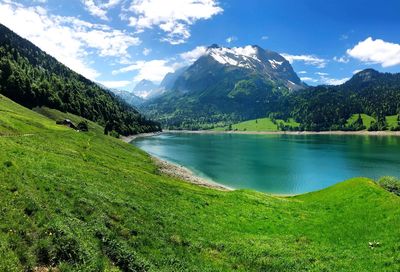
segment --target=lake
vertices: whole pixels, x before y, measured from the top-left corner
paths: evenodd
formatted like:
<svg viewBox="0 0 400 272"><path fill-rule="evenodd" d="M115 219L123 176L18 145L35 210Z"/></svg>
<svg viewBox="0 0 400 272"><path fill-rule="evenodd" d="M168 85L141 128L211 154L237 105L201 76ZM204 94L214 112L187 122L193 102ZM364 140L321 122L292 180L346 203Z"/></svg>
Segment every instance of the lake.
<svg viewBox="0 0 400 272"><path fill-rule="evenodd" d="M245 188L265 192L281 194L298 194L322 189L341 181L358 176L369 177L375 179L385 175L400 176L400 137L390 136L330 135L263 135L164 133L157 136L136 139L132 143L154 156L186 167L198 175L224 185L238 189Z"/></svg>

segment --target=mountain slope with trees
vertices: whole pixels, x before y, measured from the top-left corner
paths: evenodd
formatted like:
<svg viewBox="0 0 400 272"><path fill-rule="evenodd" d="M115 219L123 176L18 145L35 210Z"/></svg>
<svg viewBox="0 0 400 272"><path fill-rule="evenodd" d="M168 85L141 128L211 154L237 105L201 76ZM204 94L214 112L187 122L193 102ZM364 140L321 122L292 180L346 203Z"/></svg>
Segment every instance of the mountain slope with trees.
<svg viewBox="0 0 400 272"><path fill-rule="evenodd" d="M148 120L137 111L110 92L71 70L41 50L30 42L20 37L0 23L0 93L29 108L44 106L75 114L96 122L121 134L126 135L161 130L158 124Z"/></svg>
<svg viewBox="0 0 400 272"><path fill-rule="evenodd" d="M377 121L371 124L370 130L383 130L388 129L386 116L400 115L400 74L382 73L371 69L367 69L354 75L350 80L343 84L338 86L324 86L312 87L292 93L290 95L281 98L280 105L281 111L277 112L276 116L284 119L293 118L301 124L302 129L307 130L336 130L348 128L347 120L354 114L358 114L363 113L371 116Z"/></svg>
<svg viewBox="0 0 400 272"><path fill-rule="evenodd" d="M169 81L170 90L166 91L163 95L144 104L143 108L148 116L161 122L167 128L183 128L190 129L207 128L216 124L225 125L233 122L262 117L269 113L277 110L278 101L281 96L305 87L296 74L288 61L276 52L265 50L257 46L249 46L238 48L227 48L214 45L208 48L204 55L183 71L179 71L173 82Z"/></svg>

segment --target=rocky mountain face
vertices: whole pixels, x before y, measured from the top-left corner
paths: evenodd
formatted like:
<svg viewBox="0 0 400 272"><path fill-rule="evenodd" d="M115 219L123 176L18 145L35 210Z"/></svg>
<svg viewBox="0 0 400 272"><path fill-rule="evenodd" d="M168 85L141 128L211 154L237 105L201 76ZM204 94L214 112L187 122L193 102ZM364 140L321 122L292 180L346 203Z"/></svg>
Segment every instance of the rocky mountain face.
<svg viewBox="0 0 400 272"><path fill-rule="evenodd" d="M188 67L180 70L176 73L167 75L164 81L164 93L160 96L145 103L144 108L147 115L160 121L166 126L171 127L194 128L204 128L208 124L212 124L244 120L264 116L269 112L273 111L276 105L274 102L282 95L302 89L306 86L299 78L288 61L276 52L265 50L258 46L250 46L230 48L211 45L201 57Z"/></svg>

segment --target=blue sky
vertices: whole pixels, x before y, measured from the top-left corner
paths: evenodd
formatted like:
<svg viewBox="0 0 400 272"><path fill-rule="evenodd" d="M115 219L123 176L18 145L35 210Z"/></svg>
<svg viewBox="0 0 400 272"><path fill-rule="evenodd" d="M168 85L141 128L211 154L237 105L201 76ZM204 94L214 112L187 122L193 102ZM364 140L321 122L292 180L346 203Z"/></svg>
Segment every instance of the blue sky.
<svg viewBox="0 0 400 272"><path fill-rule="evenodd" d="M203 53L206 46L216 43L222 46L233 47L249 45L256 45L281 53L291 62L299 76L308 84L338 84L351 77L355 71L367 68L372 68L387 72L400 72L400 1L396 0L377 1L361 0L325 0L246 0L96 0L45 0L21 1L0 0L0 21L20 35L30 40L47 52L74 70L91 79L111 87L127 90L132 90L137 81L147 79L157 82L161 80L165 74L190 63Z"/></svg>

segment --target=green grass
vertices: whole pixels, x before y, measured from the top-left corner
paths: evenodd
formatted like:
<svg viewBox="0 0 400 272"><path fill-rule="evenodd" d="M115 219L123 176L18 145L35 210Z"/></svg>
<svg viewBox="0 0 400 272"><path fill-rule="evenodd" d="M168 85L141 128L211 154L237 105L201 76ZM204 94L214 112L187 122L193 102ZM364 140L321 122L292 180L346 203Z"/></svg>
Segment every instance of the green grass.
<svg viewBox="0 0 400 272"><path fill-rule="evenodd" d="M4 133L13 132L15 137L0 137L0 271L30 271L37 267L55 267L63 271L296 271L400 271L400 197L384 190L369 179L355 178L321 191L289 198L271 196L249 190L226 192L199 187L160 174L148 155L133 146L93 130L82 134L58 125L54 121L0 97L0 130ZM16 136L27 133L35 134L29 137Z"/></svg>
<svg viewBox="0 0 400 272"><path fill-rule="evenodd" d="M51 109L46 107L38 107L33 109L33 111L45 116L54 121L55 121L67 119L71 120L75 125L86 119L80 117L73 114L67 113L62 112L55 109ZM89 120L85 120L87 121L89 130L100 134L104 132L104 128L99 125L96 123Z"/></svg>
<svg viewBox="0 0 400 272"><path fill-rule="evenodd" d="M361 114L361 117L363 121L363 123L367 130L370 127L371 123L377 121L372 117L366 114ZM358 114L353 114L347 121L347 125L349 125L355 122L358 118Z"/></svg>
<svg viewBox="0 0 400 272"><path fill-rule="evenodd" d="M272 132L279 131L277 124L274 124L270 118L260 118L258 119L257 119L246 121L236 124L232 125L232 130L245 131L252 131L257 132L268 131ZM289 119L287 122L279 119L275 121L278 123L282 123L287 126L296 127L298 127L300 124L296 122L292 119ZM216 128L213 130L218 131L224 131L228 129L228 127L219 127L221 128Z"/></svg>
<svg viewBox="0 0 400 272"><path fill-rule="evenodd" d="M398 123L397 119L398 117L398 115L394 115L390 116L386 116L386 121L389 129L393 127L397 127ZM367 130L370 126L371 122L375 122L376 120L372 117L366 114L361 114L361 115L363 122ZM358 116L358 114L354 114L347 120L347 124L349 125L353 123L357 120Z"/></svg>
<svg viewBox="0 0 400 272"><path fill-rule="evenodd" d="M398 125L398 119L397 121L398 115L393 115L391 116L386 116L386 121L389 129L392 128L398 127L399 123Z"/></svg>

